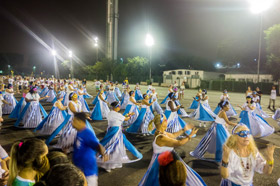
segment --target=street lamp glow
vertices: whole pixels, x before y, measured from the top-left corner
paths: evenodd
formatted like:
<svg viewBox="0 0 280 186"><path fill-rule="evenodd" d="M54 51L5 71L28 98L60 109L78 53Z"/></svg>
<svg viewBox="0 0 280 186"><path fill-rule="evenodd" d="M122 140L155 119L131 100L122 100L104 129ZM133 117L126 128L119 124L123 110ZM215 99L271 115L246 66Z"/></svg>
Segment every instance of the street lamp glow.
<svg viewBox="0 0 280 186"><path fill-rule="evenodd" d="M69 51L69 57L72 58L73 56L73 52L71 51Z"/></svg>
<svg viewBox="0 0 280 186"><path fill-rule="evenodd" d="M54 50L51 51L51 52L53 56L56 56L57 52Z"/></svg>
<svg viewBox="0 0 280 186"><path fill-rule="evenodd" d="M154 41L153 37L149 34L146 35L145 44L149 47L150 47L154 45Z"/></svg>
<svg viewBox="0 0 280 186"><path fill-rule="evenodd" d="M98 44L96 43L93 44L95 45L93 46L98 47Z"/></svg>
<svg viewBox="0 0 280 186"><path fill-rule="evenodd" d="M250 9L252 13L257 14L262 13L264 11L268 10L272 5L274 0L249 0L250 5Z"/></svg>
<svg viewBox="0 0 280 186"><path fill-rule="evenodd" d="M94 40L97 44L98 41L98 37L95 37Z"/></svg>
<svg viewBox="0 0 280 186"><path fill-rule="evenodd" d="M216 66L216 68L220 68L222 66L218 63L214 66Z"/></svg>
<svg viewBox="0 0 280 186"><path fill-rule="evenodd" d="M240 63L237 63L237 68L240 68Z"/></svg>
<svg viewBox="0 0 280 186"><path fill-rule="evenodd" d="M36 69L36 66L33 66L33 69Z"/></svg>

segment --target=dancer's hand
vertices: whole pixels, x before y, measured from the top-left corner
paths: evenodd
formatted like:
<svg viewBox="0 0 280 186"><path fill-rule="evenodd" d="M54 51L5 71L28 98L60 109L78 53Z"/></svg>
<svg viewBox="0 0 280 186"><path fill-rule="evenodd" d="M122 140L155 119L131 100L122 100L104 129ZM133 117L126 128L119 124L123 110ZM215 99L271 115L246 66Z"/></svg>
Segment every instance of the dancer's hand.
<svg viewBox="0 0 280 186"><path fill-rule="evenodd" d="M269 160L273 160L273 157L274 151L276 147L276 146L272 144L268 144L267 148L266 149L266 153L269 159Z"/></svg>
<svg viewBox="0 0 280 186"><path fill-rule="evenodd" d="M185 132L189 130L194 128L194 125L192 124L187 124L186 126L185 124L184 131Z"/></svg>
<svg viewBox="0 0 280 186"><path fill-rule="evenodd" d="M9 176L9 171L7 171L2 174L2 178L0 178L0 186L4 186L7 185L8 180Z"/></svg>
<svg viewBox="0 0 280 186"><path fill-rule="evenodd" d="M105 162L109 160L109 155L105 154L102 156L103 163L104 162Z"/></svg>
<svg viewBox="0 0 280 186"><path fill-rule="evenodd" d="M188 136L190 137L194 136L198 131L200 129L194 128L193 127L191 134Z"/></svg>

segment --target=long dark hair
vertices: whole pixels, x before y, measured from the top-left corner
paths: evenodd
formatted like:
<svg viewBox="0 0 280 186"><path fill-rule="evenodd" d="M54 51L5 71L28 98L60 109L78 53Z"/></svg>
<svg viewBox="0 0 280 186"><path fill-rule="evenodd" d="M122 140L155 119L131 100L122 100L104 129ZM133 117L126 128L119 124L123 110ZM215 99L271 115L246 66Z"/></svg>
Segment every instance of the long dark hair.
<svg viewBox="0 0 280 186"><path fill-rule="evenodd" d="M250 104L251 102L251 104L254 103L254 102L251 96L247 96L246 99L250 98L251 100ZM248 104L248 101L247 102Z"/></svg>

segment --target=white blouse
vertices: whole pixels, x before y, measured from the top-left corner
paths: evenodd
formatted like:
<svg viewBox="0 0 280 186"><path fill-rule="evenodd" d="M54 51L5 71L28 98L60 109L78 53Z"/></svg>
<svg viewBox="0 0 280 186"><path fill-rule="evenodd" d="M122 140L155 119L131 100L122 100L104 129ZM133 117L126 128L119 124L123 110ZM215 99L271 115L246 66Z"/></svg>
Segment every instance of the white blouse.
<svg viewBox="0 0 280 186"><path fill-rule="evenodd" d="M236 184L244 186L249 186L252 184L253 180L254 172L259 172L257 173L263 174L263 169L266 164L266 160L265 160L258 151L256 154L255 159L251 153L249 157L242 157L243 164L244 164L246 168L247 164L248 161L249 165L249 170L245 172L243 168L241 162L241 158L233 151L235 150L231 150L229 157L228 168L229 176L227 179L235 183Z"/></svg>
<svg viewBox="0 0 280 186"><path fill-rule="evenodd" d="M32 100L33 99L37 101L39 101L40 97L38 93L33 94L29 93L28 92L25 98L29 99L27 100Z"/></svg>
<svg viewBox="0 0 280 186"><path fill-rule="evenodd" d="M108 122L108 125L109 127L114 126L121 126L125 118L126 117L121 114L115 111L110 111L108 114L107 118Z"/></svg>

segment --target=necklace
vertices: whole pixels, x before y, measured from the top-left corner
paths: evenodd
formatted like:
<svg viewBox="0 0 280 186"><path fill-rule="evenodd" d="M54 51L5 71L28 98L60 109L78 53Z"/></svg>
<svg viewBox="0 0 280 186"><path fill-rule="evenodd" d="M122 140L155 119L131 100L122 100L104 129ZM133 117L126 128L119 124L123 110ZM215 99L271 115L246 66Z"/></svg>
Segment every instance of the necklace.
<svg viewBox="0 0 280 186"><path fill-rule="evenodd" d="M243 178L245 179L249 179L249 177L251 173L251 167L252 169L251 160L251 156L250 154L247 158L246 156L246 166L245 164L242 157L241 156L239 151L237 148L238 155L240 159L241 166L243 171Z"/></svg>

